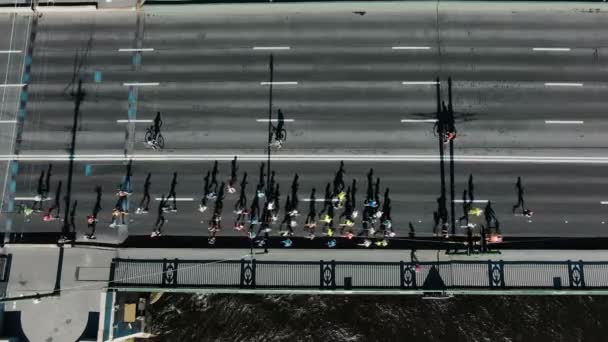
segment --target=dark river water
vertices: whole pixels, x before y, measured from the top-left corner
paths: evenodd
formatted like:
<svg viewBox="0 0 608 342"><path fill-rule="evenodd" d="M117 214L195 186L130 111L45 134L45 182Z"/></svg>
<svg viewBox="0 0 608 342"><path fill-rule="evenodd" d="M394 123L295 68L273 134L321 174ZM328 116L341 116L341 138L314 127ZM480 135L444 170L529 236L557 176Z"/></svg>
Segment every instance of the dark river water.
<svg viewBox="0 0 608 342"><path fill-rule="evenodd" d="M151 307L151 325L158 341L407 341L608 341L608 297L572 296L462 296L444 300L431 300L410 296L387 295L383 296L293 295L199 295L167 293Z"/></svg>

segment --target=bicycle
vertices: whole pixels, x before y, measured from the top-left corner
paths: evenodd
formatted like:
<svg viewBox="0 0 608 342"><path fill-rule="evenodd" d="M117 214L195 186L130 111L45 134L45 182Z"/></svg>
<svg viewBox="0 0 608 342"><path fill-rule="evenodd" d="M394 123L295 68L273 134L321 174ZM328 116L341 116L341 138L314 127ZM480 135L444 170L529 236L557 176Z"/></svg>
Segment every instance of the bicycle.
<svg viewBox="0 0 608 342"><path fill-rule="evenodd" d="M160 131L156 132L154 126L149 126L151 127L148 127L145 134L144 141L147 145L151 146L155 150L159 149L163 149L165 145L164 137Z"/></svg>
<svg viewBox="0 0 608 342"><path fill-rule="evenodd" d="M279 127L272 126L272 130L273 140L270 144L269 146L275 148L280 149L287 138L287 132L285 128L283 128L281 123L277 126Z"/></svg>

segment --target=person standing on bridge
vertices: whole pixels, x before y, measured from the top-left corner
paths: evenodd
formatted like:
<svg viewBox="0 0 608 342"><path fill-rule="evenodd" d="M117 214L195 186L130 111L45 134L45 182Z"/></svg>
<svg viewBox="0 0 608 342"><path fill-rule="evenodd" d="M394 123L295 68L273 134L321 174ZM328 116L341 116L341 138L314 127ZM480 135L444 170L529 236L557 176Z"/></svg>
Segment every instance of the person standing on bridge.
<svg viewBox="0 0 608 342"><path fill-rule="evenodd" d="M164 194L162 194L159 203L157 211L157 218L156 220L154 229L151 235L152 238L157 237L162 235L162 228L164 224L166 221L164 215L164 211L166 204L167 206L167 201Z"/></svg>
<svg viewBox="0 0 608 342"><path fill-rule="evenodd" d="M172 198L173 205L169 208L168 206L169 211L173 212L177 212L176 199L176 188L175 190L177 183L177 172L174 172L170 187L170 189L169 193L167 197L167 202Z"/></svg>
<svg viewBox="0 0 608 342"><path fill-rule="evenodd" d="M144 183L144 187L143 196L136 211L137 214L142 214L148 213L149 209L149 205L151 197L150 196L150 189L151 181L150 183L151 173L148 173Z"/></svg>

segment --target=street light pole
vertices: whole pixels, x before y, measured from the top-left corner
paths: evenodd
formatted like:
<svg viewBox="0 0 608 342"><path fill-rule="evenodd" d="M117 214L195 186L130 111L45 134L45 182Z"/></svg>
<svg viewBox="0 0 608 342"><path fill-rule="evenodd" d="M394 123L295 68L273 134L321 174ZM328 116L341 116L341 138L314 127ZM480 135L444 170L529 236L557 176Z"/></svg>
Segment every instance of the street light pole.
<svg viewBox="0 0 608 342"><path fill-rule="evenodd" d="M79 111L81 103L85 95L82 89L82 80L79 78L77 92L74 94L75 98L75 104L73 120L69 162L67 185L67 192L65 198L65 208L64 221L62 227L62 239L70 239L69 232L70 227L69 220L69 215L71 200L72 181L73 175L75 152L76 137L78 122Z"/></svg>
<svg viewBox="0 0 608 342"><path fill-rule="evenodd" d="M444 155L444 143L443 138L445 130L445 122L442 111L441 100L441 96L439 76L436 79L436 87L437 109L437 120L439 149L440 163L441 192L440 203L439 213L443 226L444 222L443 211L446 207L446 197L445 178Z"/></svg>

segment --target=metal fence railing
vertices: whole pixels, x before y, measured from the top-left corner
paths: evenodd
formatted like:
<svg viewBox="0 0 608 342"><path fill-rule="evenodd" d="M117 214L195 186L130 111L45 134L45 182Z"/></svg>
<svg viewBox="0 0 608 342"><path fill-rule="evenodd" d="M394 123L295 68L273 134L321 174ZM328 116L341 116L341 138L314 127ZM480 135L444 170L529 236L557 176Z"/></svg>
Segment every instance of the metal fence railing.
<svg viewBox="0 0 608 342"><path fill-rule="evenodd" d="M214 260L144 259L114 259L111 266L110 287L116 288L133 287L172 288L235 288L286 289L290 288L311 289L373 289L426 290L431 291L453 289L608 289L608 262L560 261L553 262L539 261L457 261L412 263L408 262L355 262L329 261L261 261L248 259L225 261Z"/></svg>

